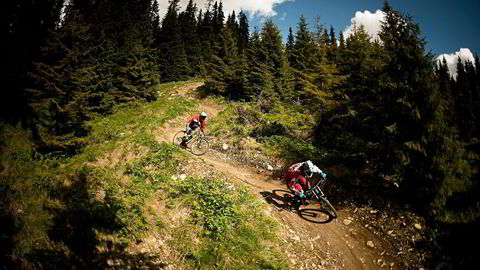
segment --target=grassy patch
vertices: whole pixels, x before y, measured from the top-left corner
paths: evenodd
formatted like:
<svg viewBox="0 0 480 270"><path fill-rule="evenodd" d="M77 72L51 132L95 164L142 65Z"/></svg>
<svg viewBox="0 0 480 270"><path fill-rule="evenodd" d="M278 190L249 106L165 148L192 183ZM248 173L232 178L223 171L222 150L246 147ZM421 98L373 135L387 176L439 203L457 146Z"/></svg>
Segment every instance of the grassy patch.
<svg viewBox="0 0 480 270"><path fill-rule="evenodd" d="M225 110L218 115L216 121L211 124L212 133L217 136L221 136L232 144L237 145L244 139L250 137L255 138L257 142L260 142L263 153L267 156L283 159L288 163L292 163L308 159L319 161L325 159L325 153L314 146L311 140L313 121L312 116L307 115L295 110L279 105L267 113L263 113L257 108L255 104L247 103L230 103Z"/></svg>
<svg viewBox="0 0 480 270"><path fill-rule="evenodd" d="M192 227L196 229L197 242L184 237L184 234L175 234L174 244L180 249L186 251L185 256L189 264L196 268L205 269L286 269L286 262L281 258L278 248L270 245L275 242L275 234L278 224L271 218L265 214L266 206L257 199L246 189L225 181L216 179L189 178L175 184L175 191L171 193L171 198L181 203L192 210L188 221Z"/></svg>
<svg viewBox="0 0 480 270"><path fill-rule="evenodd" d="M84 140L86 147L71 157L40 155L33 151L29 133L18 128L2 124L0 138L0 183L2 236L0 240L0 255L20 260L47 265L77 265L85 269L90 264L108 266L106 259L111 257L99 255L99 250L111 254L125 254L149 238L160 233L170 245L176 264L188 268L217 269L282 269L287 267L277 249L274 220L264 214L265 206L243 189L222 180L193 178L172 180L185 154L170 144L156 142L153 132L168 121L196 109L196 102L168 94L172 89L186 83L182 82L162 85L158 88L160 98L156 102L131 104L127 107L119 108L111 115L94 119L88 123L92 131ZM172 226L172 218L178 209L186 209L185 218L180 220L181 226ZM138 261L132 258L125 266L139 266ZM149 265L148 257L140 257L143 265ZM216 119L212 121L218 124L226 119ZM160 250L148 250L154 253Z"/></svg>

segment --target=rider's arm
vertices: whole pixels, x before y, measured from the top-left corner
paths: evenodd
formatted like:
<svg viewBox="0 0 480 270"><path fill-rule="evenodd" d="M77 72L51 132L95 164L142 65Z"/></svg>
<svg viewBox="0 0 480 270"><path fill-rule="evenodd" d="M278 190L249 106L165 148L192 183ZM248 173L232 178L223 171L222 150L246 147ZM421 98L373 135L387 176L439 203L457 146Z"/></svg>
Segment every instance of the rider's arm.
<svg viewBox="0 0 480 270"><path fill-rule="evenodd" d="M207 122L209 121L205 120L201 123L200 129L203 133L205 127L207 126Z"/></svg>
<svg viewBox="0 0 480 270"><path fill-rule="evenodd" d="M324 173L315 165L313 165L313 171L311 172L316 173Z"/></svg>
<svg viewBox="0 0 480 270"><path fill-rule="evenodd" d="M313 173L317 173L321 175L323 176L321 177L325 177L326 174L320 169L315 165L313 167Z"/></svg>

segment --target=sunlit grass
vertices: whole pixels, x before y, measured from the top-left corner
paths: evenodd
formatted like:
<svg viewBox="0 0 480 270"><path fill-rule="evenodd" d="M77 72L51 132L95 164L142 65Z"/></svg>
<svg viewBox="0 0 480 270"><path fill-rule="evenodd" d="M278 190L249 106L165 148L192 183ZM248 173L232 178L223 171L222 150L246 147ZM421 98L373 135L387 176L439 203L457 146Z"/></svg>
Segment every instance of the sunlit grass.
<svg viewBox="0 0 480 270"><path fill-rule="evenodd" d="M160 232L167 239L175 258L180 258L175 263L186 268L217 269L286 269L286 262L281 258L275 233L277 227L273 219L265 215L266 206L242 187L233 185L226 180L195 178L188 178L184 181L172 178L178 171L180 162L189 157L171 144L157 142L153 133L168 121L197 110L198 101L168 95L176 87L183 86L187 82L176 82L158 86L159 100L149 103L139 103L117 109L113 114L91 120L88 124L91 128L91 133L83 139L86 146L75 155L69 157L41 155L32 150L28 132L8 125L2 126L0 159L1 163L0 186L1 202L9 207L0 217L2 223L13 224L11 228L3 227L11 237L0 244L11 244L9 254L14 257L25 258L39 250L50 250L58 260L67 254L75 254L76 258L92 259L87 256L105 248L105 241L113 243L113 248L123 252L142 242L145 238ZM172 226L170 219L177 209L188 209L188 217L182 221L181 226ZM228 122L227 115L210 119L216 126ZM154 207L153 201L166 208L160 211ZM123 158L105 159L117 153Z"/></svg>

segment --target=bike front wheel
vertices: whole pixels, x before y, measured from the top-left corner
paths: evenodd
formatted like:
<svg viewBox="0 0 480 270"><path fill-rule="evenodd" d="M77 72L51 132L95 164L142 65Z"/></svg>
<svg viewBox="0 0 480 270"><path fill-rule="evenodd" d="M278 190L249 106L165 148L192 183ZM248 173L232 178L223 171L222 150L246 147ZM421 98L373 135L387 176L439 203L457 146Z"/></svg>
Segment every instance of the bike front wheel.
<svg viewBox="0 0 480 270"><path fill-rule="evenodd" d="M201 138L201 139L196 140L191 146L192 153L195 155L202 155L206 153L209 147L209 144L207 140Z"/></svg>
<svg viewBox="0 0 480 270"><path fill-rule="evenodd" d="M183 138L186 134L186 132L182 130L182 131L177 132L174 136L173 139L173 144L178 145L180 145L182 142Z"/></svg>
<svg viewBox="0 0 480 270"><path fill-rule="evenodd" d="M318 200L320 202L321 208L322 208L327 211L332 218L336 219L338 216L336 209L333 206L328 200L326 197L319 197Z"/></svg>

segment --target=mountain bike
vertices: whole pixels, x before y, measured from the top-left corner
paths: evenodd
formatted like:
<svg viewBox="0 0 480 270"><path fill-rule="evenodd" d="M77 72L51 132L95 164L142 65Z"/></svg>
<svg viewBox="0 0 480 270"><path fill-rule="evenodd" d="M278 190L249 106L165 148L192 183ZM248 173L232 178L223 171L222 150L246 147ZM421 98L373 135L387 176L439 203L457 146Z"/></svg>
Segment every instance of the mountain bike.
<svg viewBox="0 0 480 270"><path fill-rule="evenodd" d="M302 200L304 205L312 205L317 206L321 209L326 211L331 218L336 219L338 216L337 211L329 201L326 196L323 192L321 188L325 185L326 178L321 177L315 184L305 191L306 199ZM295 190L291 184L290 186L288 181L287 186L291 193L295 194Z"/></svg>
<svg viewBox="0 0 480 270"><path fill-rule="evenodd" d="M192 153L195 155L202 155L206 153L209 147L209 144L205 137L204 133L199 131L189 134L184 130L177 132L174 137L172 142L176 145L180 145L185 138L186 142L186 146L190 148Z"/></svg>

